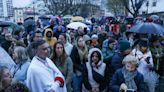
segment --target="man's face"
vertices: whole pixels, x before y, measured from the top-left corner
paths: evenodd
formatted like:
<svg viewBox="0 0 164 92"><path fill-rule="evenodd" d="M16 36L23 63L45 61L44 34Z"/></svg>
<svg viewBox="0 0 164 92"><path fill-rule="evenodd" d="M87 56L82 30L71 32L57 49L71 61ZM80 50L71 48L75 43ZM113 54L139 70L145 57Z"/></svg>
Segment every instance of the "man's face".
<svg viewBox="0 0 164 92"><path fill-rule="evenodd" d="M62 42L64 45L66 42L66 40L64 36L63 35L59 35L58 41Z"/></svg>
<svg viewBox="0 0 164 92"><path fill-rule="evenodd" d="M42 38L42 33L35 33L35 35L33 39L35 41L43 39Z"/></svg>
<svg viewBox="0 0 164 92"><path fill-rule="evenodd" d="M5 35L5 39L8 41L12 41L12 37L11 33L6 33Z"/></svg>
<svg viewBox="0 0 164 92"><path fill-rule="evenodd" d="M50 53L50 47L48 43L45 43L41 45L37 48L37 53L36 53L38 57L43 58L41 59L46 59L44 58L49 57Z"/></svg>
<svg viewBox="0 0 164 92"><path fill-rule="evenodd" d="M48 31L46 34L47 37L50 38L53 36L52 32Z"/></svg>

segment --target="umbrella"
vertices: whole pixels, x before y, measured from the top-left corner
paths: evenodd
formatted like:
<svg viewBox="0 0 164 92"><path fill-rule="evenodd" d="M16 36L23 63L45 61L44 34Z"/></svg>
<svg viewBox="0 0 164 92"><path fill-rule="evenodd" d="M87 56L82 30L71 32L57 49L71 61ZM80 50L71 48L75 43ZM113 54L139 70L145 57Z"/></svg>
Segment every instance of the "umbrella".
<svg viewBox="0 0 164 92"><path fill-rule="evenodd" d="M89 30L88 26L86 24L79 22L71 22L71 23L67 25L67 28L73 29L77 30L78 28L79 27L83 27L88 29L86 30Z"/></svg>
<svg viewBox="0 0 164 92"><path fill-rule="evenodd" d="M14 26L17 25L12 22L0 21L0 27L7 27Z"/></svg>
<svg viewBox="0 0 164 92"><path fill-rule="evenodd" d="M145 33L152 34L164 34L164 27L163 27L160 25L153 23L148 23L150 22L146 23L142 23L134 26L127 31L130 32L140 33L144 33L147 34Z"/></svg>
<svg viewBox="0 0 164 92"><path fill-rule="evenodd" d="M71 19L72 17L72 15L66 15L62 18L65 19Z"/></svg>
<svg viewBox="0 0 164 92"><path fill-rule="evenodd" d="M23 24L27 33L31 33L30 32L35 30L36 23L35 22L33 19L27 19L29 20L25 20L24 24Z"/></svg>
<svg viewBox="0 0 164 92"><path fill-rule="evenodd" d="M151 15L150 18L151 19L154 21L159 20L161 18L157 15Z"/></svg>
<svg viewBox="0 0 164 92"><path fill-rule="evenodd" d="M72 17L71 20L74 21L83 21L85 19L83 17L79 16L74 16L76 17Z"/></svg>

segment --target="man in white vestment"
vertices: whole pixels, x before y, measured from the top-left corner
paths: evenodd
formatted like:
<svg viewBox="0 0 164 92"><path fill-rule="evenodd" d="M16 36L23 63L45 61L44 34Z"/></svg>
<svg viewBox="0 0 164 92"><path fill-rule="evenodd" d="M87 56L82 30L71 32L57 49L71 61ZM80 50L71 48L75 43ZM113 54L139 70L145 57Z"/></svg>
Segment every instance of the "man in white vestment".
<svg viewBox="0 0 164 92"><path fill-rule="evenodd" d="M33 47L35 50L36 54L33 58L30 65L28 70L27 73L27 79L26 83L28 88L29 88L31 92L67 92L66 89L65 82L64 78L62 74L59 70L54 64L48 57L50 53L50 49L48 43L47 44L45 40L39 40L33 43Z"/></svg>

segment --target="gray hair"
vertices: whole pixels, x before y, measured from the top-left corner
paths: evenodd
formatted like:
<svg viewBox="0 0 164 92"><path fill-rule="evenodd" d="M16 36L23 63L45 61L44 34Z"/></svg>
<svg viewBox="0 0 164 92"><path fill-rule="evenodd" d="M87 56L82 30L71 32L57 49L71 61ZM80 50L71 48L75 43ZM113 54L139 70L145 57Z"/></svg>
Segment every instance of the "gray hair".
<svg viewBox="0 0 164 92"><path fill-rule="evenodd" d="M19 63L23 63L23 61L29 58L25 48L21 46L17 46L16 48L15 46L14 52L17 53L18 57L18 61Z"/></svg>
<svg viewBox="0 0 164 92"><path fill-rule="evenodd" d="M137 65L138 65L138 61L136 57L133 55L130 54L128 55L123 59L122 63L125 64L129 62L131 62Z"/></svg>

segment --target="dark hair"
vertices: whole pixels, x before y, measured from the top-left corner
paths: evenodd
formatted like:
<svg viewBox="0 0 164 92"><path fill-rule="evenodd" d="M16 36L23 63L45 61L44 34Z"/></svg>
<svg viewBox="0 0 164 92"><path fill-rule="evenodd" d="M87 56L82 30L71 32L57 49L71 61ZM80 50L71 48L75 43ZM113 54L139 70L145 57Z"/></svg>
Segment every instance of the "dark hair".
<svg viewBox="0 0 164 92"><path fill-rule="evenodd" d="M110 39L109 41L108 39L108 45L115 42L115 40L114 39Z"/></svg>
<svg viewBox="0 0 164 92"><path fill-rule="evenodd" d="M93 51L90 58L91 62L93 62L92 59L94 53L97 53L98 57L99 61L98 59L99 62L102 58L101 59L101 55L99 51Z"/></svg>
<svg viewBox="0 0 164 92"><path fill-rule="evenodd" d="M54 34L50 31L47 31L46 36L47 37L52 37L53 35ZM50 34L52 35L49 35Z"/></svg>
<svg viewBox="0 0 164 92"><path fill-rule="evenodd" d="M26 85L24 85L24 84L20 82L15 82L17 83L14 83L5 90L5 92L30 92Z"/></svg>
<svg viewBox="0 0 164 92"><path fill-rule="evenodd" d="M45 43L46 43L46 41L42 39L40 40L34 41L32 44L32 48L34 49L38 49L39 46Z"/></svg>
<svg viewBox="0 0 164 92"><path fill-rule="evenodd" d="M66 33L61 33L59 36L61 35L64 36L65 40L67 39Z"/></svg>
<svg viewBox="0 0 164 92"><path fill-rule="evenodd" d="M26 48L26 46L24 42L20 41L16 41L16 46L21 46L25 48Z"/></svg>
<svg viewBox="0 0 164 92"><path fill-rule="evenodd" d="M2 76L4 72L4 70L8 69L8 68L4 66L0 66L0 90L4 89L3 88L2 85Z"/></svg>
<svg viewBox="0 0 164 92"><path fill-rule="evenodd" d="M56 47L58 44L62 45L63 49L63 54L60 58L62 59L60 59L62 63L62 66L64 64L66 59L68 56L65 51L64 46L64 44L63 43L58 41L55 45L54 44L53 50L54 48L53 53L52 59L55 64L56 59L58 59L56 51Z"/></svg>
<svg viewBox="0 0 164 92"><path fill-rule="evenodd" d="M41 33L43 35L41 31L40 30L36 30L36 31L31 33L31 41L32 43L34 38L36 34L37 33Z"/></svg>

